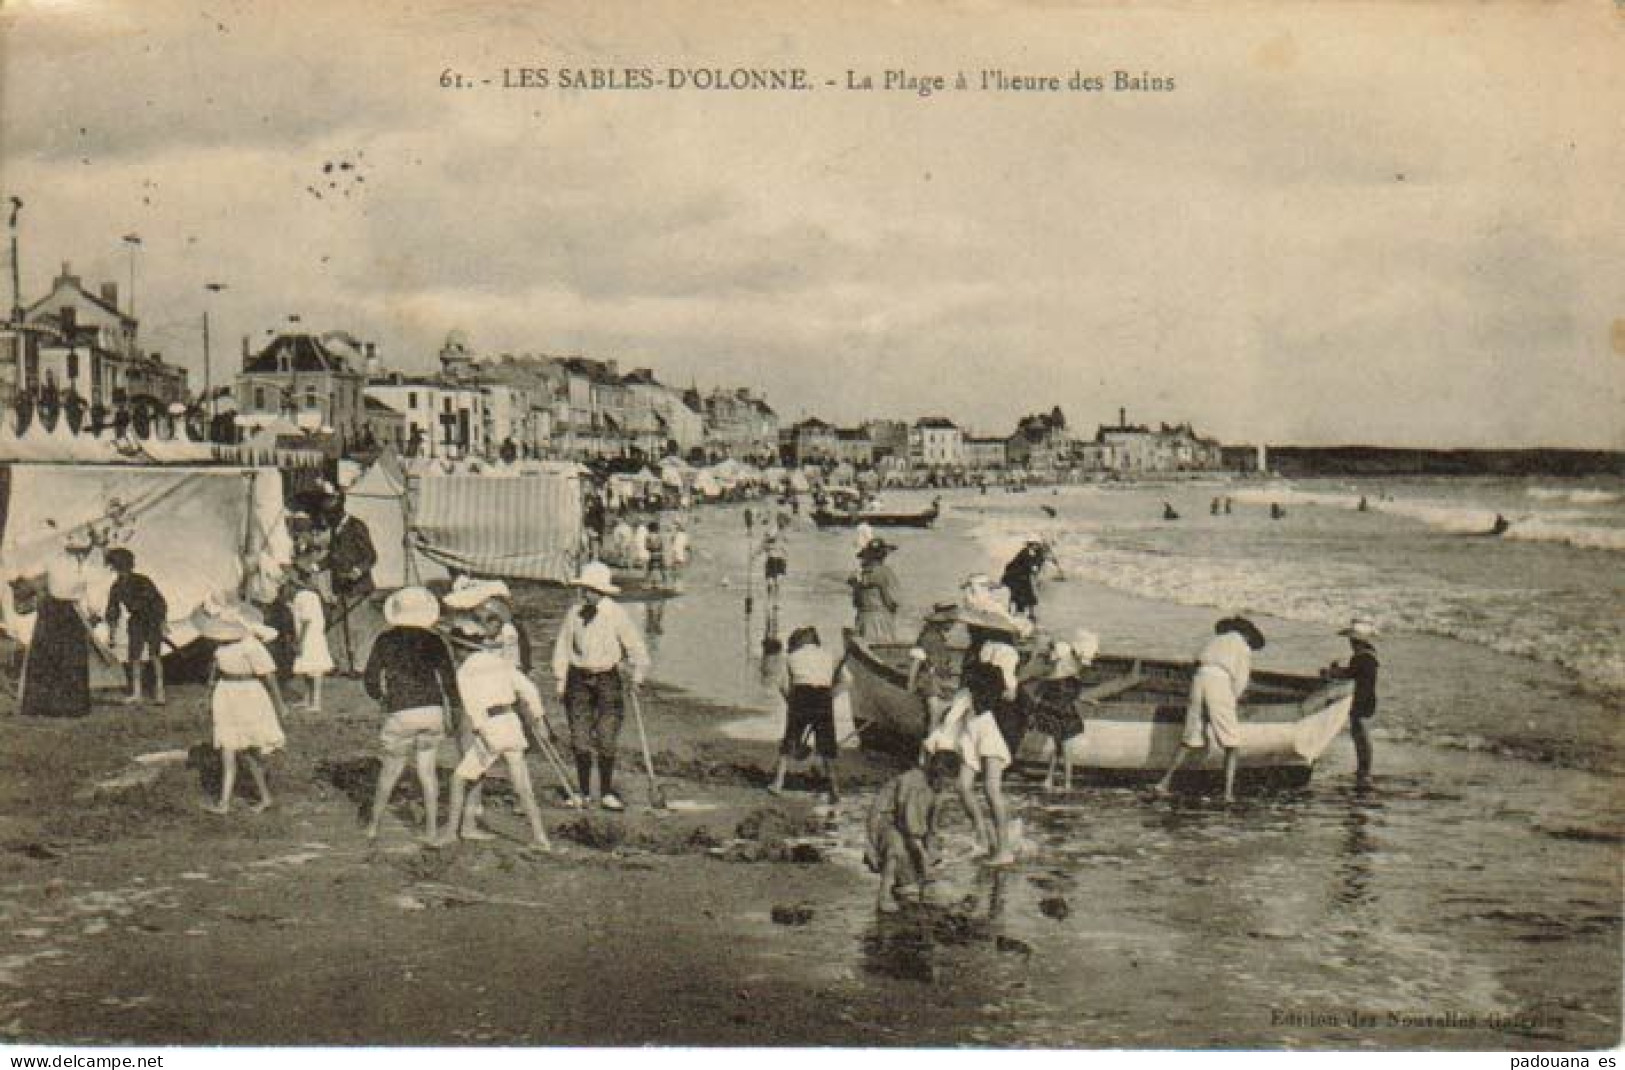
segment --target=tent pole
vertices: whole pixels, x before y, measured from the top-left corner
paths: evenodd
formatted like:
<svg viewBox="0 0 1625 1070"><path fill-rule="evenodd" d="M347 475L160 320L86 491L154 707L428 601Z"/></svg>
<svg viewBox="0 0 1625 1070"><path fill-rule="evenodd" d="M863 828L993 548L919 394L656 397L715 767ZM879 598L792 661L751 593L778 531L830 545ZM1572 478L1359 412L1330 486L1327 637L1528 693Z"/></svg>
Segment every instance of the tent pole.
<svg viewBox="0 0 1625 1070"><path fill-rule="evenodd" d="M253 538L257 523L255 512L255 477L253 471L243 471L243 476L246 495L246 504L243 528L242 559L241 578L239 582L239 596L246 595L249 583L249 578L255 557Z"/></svg>

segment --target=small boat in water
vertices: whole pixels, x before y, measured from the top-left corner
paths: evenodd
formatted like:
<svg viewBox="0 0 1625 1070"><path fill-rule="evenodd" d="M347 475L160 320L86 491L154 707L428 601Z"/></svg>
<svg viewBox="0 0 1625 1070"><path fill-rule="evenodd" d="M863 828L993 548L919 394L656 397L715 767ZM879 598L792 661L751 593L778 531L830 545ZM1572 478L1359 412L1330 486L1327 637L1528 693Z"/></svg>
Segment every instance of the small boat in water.
<svg viewBox="0 0 1625 1070"><path fill-rule="evenodd" d="M940 504L934 500L930 507L923 511L908 513L851 510L841 511L820 507L811 514L814 522L819 528L838 527L854 527L865 522L873 528L892 527L930 528L940 516Z"/></svg>
<svg viewBox="0 0 1625 1070"><path fill-rule="evenodd" d="M672 581L659 582L646 576L643 571L623 570L616 569L614 573L614 583L621 591L613 597L619 602L630 603L661 601L676 597L683 593L681 588Z"/></svg>
<svg viewBox="0 0 1625 1070"><path fill-rule="evenodd" d="M1076 708L1085 728L1066 743L1073 766L1087 779L1138 780L1162 775L1180 747L1194 663L1102 654L1084 672L1085 695ZM1317 760L1347 724L1352 698L1352 684L1302 675L1256 671L1241 703L1240 769L1245 777L1298 786L1307 783ZM930 718L924 699L907 689L910 644L871 644L847 631L845 664L852 680L853 713L867 745L912 757L926 734ZM1046 761L1052 741L1031 733L1017 754L1018 761ZM1222 769L1222 751L1215 747L1187 768L1200 777Z"/></svg>

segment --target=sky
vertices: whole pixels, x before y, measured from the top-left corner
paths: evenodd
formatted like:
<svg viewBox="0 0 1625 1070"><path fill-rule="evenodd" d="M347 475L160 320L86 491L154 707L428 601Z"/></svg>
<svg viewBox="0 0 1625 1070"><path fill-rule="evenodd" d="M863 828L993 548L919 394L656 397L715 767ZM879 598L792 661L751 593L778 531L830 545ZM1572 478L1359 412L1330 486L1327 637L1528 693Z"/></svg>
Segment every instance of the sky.
<svg viewBox="0 0 1625 1070"><path fill-rule="evenodd" d="M92 287L112 279L128 301L132 251L143 342L202 376L202 314L210 309L216 381L237 368L242 342L290 323L374 339L389 366L427 371L449 331L461 330L477 352L578 353L651 369L673 386L753 385L787 418L949 415L979 434L1007 433L1021 414L1060 405L1077 428L1114 420L1185 422L1229 442L1625 448L1625 62L1625 9L1610 3L1121 4L1032 2L752 3L279 0L7 0L0 4L0 196L19 196L24 301L41 297L64 260ZM813 87L802 91L560 88L560 68L806 68ZM1173 78L1173 91L982 91L981 70L1033 75ZM965 91L855 90L845 84L890 70L969 79ZM548 88L503 88L503 71L546 68ZM448 71L474 86L441 88Z"/></svg>

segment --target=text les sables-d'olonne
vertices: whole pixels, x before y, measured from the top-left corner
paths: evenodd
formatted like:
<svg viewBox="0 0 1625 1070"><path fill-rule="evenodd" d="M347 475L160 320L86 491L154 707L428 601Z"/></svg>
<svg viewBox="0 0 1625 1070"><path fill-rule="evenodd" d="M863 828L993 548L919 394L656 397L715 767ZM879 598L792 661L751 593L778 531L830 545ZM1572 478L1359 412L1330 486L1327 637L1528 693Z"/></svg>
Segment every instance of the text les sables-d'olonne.
<svg viewBox="0 0 1625 1070"><path fill-rule="evenodd" d="M990 68L944 74L889 67L875 72L846 68L840 77L818 78L803 67L651 67L647 66L587 67L504 66L492 77L469 75L451 67L441 71L439 86L449 89L482 88L582 91L806 91L823 88L845 92L906 93L923 98L958 93L1034 94L1089 93L1167 93L1177 89L1175 76L1144 70L1113 69L1102 74L1076 69L1061 73L1032 73Z"/></svg>

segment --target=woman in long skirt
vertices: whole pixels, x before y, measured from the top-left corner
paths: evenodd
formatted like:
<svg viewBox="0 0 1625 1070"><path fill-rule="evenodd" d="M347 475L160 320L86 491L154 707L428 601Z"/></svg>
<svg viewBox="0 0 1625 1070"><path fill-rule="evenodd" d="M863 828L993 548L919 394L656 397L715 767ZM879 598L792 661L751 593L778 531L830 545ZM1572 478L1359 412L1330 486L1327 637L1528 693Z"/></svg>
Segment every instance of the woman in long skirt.
<svg viewBox="0 0 1625 1070"><path fill-rule="evenodd" d="M20 712L25 715L57 717L84 717L91 711L89 676L89 634L82 612L85 589L84 565L93 545L88 533L76 532L68 536L64 553L51 560L45 572L45 589L40 598L38 617L26 662Z"/></svg>

